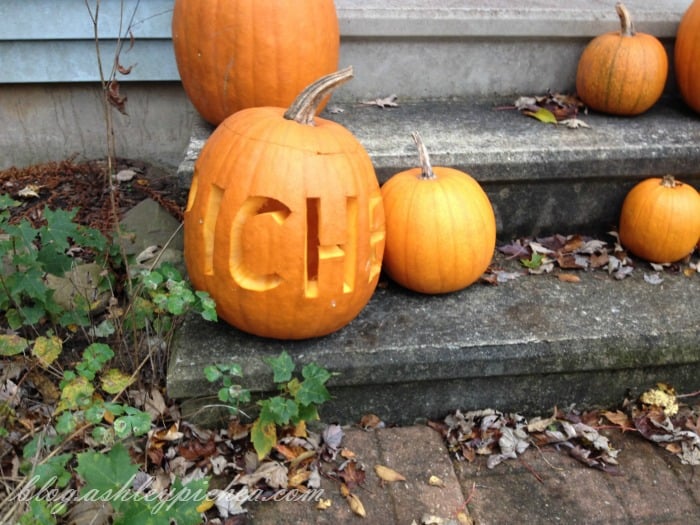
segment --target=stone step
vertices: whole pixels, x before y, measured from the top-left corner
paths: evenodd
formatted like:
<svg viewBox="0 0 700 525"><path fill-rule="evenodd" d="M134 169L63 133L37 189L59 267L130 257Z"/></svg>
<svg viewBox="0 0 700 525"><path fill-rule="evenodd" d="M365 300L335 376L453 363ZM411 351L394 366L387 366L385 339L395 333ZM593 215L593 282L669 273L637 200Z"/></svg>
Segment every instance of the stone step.
<svg viewBox="0 0 700 525"><path fill-rule="evenodd" d="M700 372L700 274L691 277L665 272L661 284L652 285L643 277L652 270L642 263L628 278L619 281L601 271L579 272L580 283L563 282L552 275L526 275L496 286L477 283L462 291L442 296L415 295L388 281L378 288L368 305L353 322L330 336L304 341L278 341L247 335L223 323L210 323L190 317L179 330L172 349L168 379L168 394L173 398L211 397L185 402L188 411L215 401L215 388L204 379L202 368L213 363L240 363L244 372L241 384L257 392L273 391L272 374L265 360L286 351L293 357L299 371L304 364L314 362L337 374L329 383L333 400L322 407L323 421L351 423L370 411L389 423L408 424L419 418L444 416L449 410L492 408L538 414L549 413L553 406L615 406L631 392L638 393L662 380L682 391L697 391Z"/></svg>
<svg viewBox="0 0 700 525"><path fill-rule="evenodd" d="M612 117L598 114L580 115L590 128L569 129L561 125L545 124L512 110L498 109L514 101L504 98L481 99L469 102L461 101L428 100L402 103L397 107L383 109L356 103L334 103L333 108L342 112L322 115L342 124L352 131L369 153L381 184L396 172L418 165L418 158L411 136L413 130L419 131L430 152L432 164L455 167L469 173L481 183L492 202L497 218L499 238L506 240L522 235L539 235L553 233L602 233L615 228L622 200L631 187L643 177L671 174L700 189L700 118L675 97L667 96L644 115L631 118ZM200 120L194 128L187 154L179 169L179 178L187 186L192 177L194 163L213 128Z"/></svg>
<svg viewBox="0 0 700 525"><path fill-rule="evenodd" d="M509 0L478 0L467 2L460 0L336 0L341 32L341 65L354 65L358 80L336 96L338 100L347 101L396 94L401 98L412 99L484 96L551 90L570 91L574 88L576 67L581 51L592 38L604 32L620 30L613 0L581 0L574 2L547 0L516 2ZM654 2L643 0L626 0L626 4L639 31L654 35L666 45L670 57L678 23L691 0L665 0ZM675 89L672 73L668 85L669 90Z"/></svg>

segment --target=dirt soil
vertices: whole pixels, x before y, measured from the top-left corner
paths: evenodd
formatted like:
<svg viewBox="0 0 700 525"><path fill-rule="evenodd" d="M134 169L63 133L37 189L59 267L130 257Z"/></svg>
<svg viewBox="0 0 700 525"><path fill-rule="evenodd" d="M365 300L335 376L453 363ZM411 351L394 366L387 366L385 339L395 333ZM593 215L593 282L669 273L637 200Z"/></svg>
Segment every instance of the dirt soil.
<svg viewBox="0 0 700 525"><path fill-rule="evenodd" d="M70 210L78 207L77 222L98 229L108 236L113 231L114 217L110 196L110 186L106 177L108 163L104 160L76 161L69 159L58 162L52 162L20 168L10 168L0 172L0 190L23 204L11 210L12 222L26 218L35 225L42 221L44 208ZM173 173L162 167L138 160L118 159L113 171L115 175L112 185L119 219L130 209L144 199L151 198L168 210L176 219L181 221L187 196L187 189L179 186ZM121 172L131 180L118 181L115 176Z"/></svg>

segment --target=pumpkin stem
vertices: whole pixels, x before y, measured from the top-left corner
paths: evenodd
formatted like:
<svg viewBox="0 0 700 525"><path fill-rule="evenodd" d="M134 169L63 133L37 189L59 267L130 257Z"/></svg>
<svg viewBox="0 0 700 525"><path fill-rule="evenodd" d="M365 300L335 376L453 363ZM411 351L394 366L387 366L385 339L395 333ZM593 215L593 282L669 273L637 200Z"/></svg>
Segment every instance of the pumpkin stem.
<svg viewBox="0 0 700 525"><path fill-rule="evenodd" d="M621 36L635 36L635 31L634 26L630 16L629 12L622 2L618 2L615 6L616 11L620 19L621 27Z"/></svg>
<svg viewBox="0 0 700 525"><path fill-rule="evenodd" d="M314 126L314 118L319 105L326 96L335 88L349 80L353 77L353 66L348 67L322 77L315 81L304 89L296 98L284 114L284 119L293 120L301 124Z"/></svg>
<svg viewBox="0 0 700 525"><path fill-rule="evenodd" d="M420 178L425 180L436 179L436 177L432 169L427 149L419 133L415 131L411 134L418 149L419 158L421 170L421 174Z"/></svg>
<svg viewBox="0 0 700 525"><path fill-rule="evenodd" d="M677 181L676 181L673 175L668 174L663 176L662 179L661 185L666 188L674 188L683 184Z"/></svg>

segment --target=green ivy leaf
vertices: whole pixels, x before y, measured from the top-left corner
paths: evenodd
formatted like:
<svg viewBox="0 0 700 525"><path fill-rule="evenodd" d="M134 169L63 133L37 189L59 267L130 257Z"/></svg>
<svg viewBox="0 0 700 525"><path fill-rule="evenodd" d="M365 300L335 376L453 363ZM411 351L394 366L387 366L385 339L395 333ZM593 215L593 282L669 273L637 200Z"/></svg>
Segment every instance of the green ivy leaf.
<svg viewBox="0 0 700 525"><path fill-rule="evenodd" d="M104 453L91 451L77 454L78 465L76 469L85 482L85 486L79 491L82 497L93 499L107 499L118 512L126 502L127 498L113 497L120 489L124 488L130 490L131 483L138 470L137 466L132 463L129 455L123 444L117 443L108 453Z"/></svg>
<svg viewBox="0 0 700 525"><path fill-rule="evenodd" d="M78 223L73 222L78 210L74 209L69 211L58 209L54 211L48 208L44 208L44 215L47 225L41 233L42 245L47 246L51 246L55 252L63 254L69 247L68 238L80 238Z"/></svg>
<svg viewBox="0 0 700 525"><path fill-rule="evenodd" d="M114 421L113 426L116 436L122 439L132 435L137 436L145 434L150 430L151 424L151 419L149 414L129 406L124 407L125 414Z"/></svg>
<svg viewBox="0 0 700 525"><path fill-rule="evenodd" d="M276 396L262 402L263 408L261 411L261 418L271 419L279 425L286 425L294 417L298 414L298 409L297 405L293 400L284 398L280 396ZM263 417L262 413L263 411L267 411Z"/></svg>
<svg viewBox="0 0 700 525"><path fill-rule="evenodd" d="M65 467L67 463L72 457L71 452L50 457L49 459L36 465L32 468L29 464L25 465L23 471L26 475L36 479L35 487L41 487L45 486L50 487L55 486L59 488L65 487L71 479L71 474Z"/></svg>
<svg viewBox="0 0 700 525"><path fill-rule="evenodd" d="M291 379L294 368L294 364L291 358L287 352L283 351L278 357L265 359L266 361L272 369L274 375L273 380L276 383L286 383Z"/></svg>
<svg viewBox="0 0 700 525"><path fill-rule="evenodd" d="M19 525L55 525L57 521L53 514L55 510L54 505L50 509L49 504L46 500L38 498L34 498L29 501L28 508L28 512L23 513L19 521Z"/></svg>
<svg viewBox="0 0 700 525"><path fill-rule="evenodd" d="M526 267L530 269L538 269L542 264L544 259L543 255L537 252L533 252L530 259L520 259L521 264Z"/></svg>
<svg viewBox="0 0 700 525"><path fill-rule="evenodd" d="M114 356L114 352L108 345L101 343L93 343L85 349L81 362L75 367L77 372L82 376L92 381L95 377L95 374L100 371L105 364Z"/></svg>
<svg viewBox="0 0 700 525"><path fill-rule="evenodd" d="M269 453L277 442L277 436L275 422L263 421L259 417L252 425L250 436L254 447L260 460L264 459Z"/></svg>
<svg viewBox="0 0 700 525"><path fill-rule="evenodd" d="M0 337L0 356L10 356L20 354L29 346L29 341L15 334L10 335L2 334Z"/></svg>

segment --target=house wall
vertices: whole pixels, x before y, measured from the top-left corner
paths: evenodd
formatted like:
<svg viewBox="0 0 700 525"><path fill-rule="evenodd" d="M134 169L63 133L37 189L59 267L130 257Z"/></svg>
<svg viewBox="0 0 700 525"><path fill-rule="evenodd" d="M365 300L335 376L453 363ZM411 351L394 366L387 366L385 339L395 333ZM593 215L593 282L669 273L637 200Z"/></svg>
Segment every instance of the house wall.
<svg viewBox="0 0 700 525"><path fill-rule="evenodd" d="M489 96L497 92L535 94L546 89L569 90L580 49L594 35L620 27L609 0L581 0L573 3L560 0L533 0L529 2L510 0L442 0L437 7L434 0L336 0L341 32L341 65L353 64L357 81L346 84L333 98L348 102L397 94L404 99L428 97ZM106 149L94 27L85 0L0 0L0 169L13 165L25 165L77 155L88 159L103 156ZM117 38L132 27L134 46L127 39L119 55L122 66L134 66L129 76L119 76L122 94L128 96L127 116L114 112L118 156L137 157L176 166L182 158L196 114L182 90L172 50L170 31L173 0L100 0L98 32L103 69L108 76L114 61ZM671 42L680 17L692 0L626 0L626 5L636 16L637 27ZM86 0L93 10L97 0Z"/></svg>

